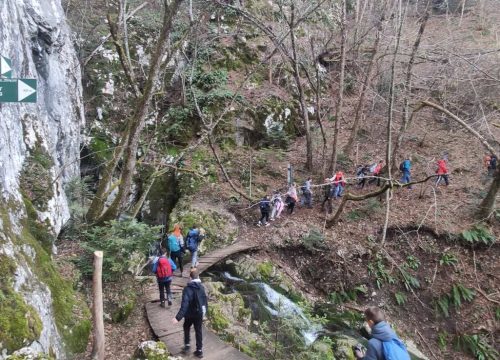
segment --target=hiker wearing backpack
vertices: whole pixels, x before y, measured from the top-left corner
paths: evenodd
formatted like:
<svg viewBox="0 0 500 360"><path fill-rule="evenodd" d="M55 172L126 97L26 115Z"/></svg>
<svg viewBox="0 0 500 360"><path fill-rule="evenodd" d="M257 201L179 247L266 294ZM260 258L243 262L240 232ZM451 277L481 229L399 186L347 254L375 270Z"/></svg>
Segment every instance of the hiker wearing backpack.
<svg viewBox="0 0 500 360"><path fill-rule="evenodd" d="M261 217L258 223L257 224L259 227L263 225L265 226L269 226L269 216L271 207L271 203L268 196L267 195L263 197L263 198L259 203L260 213L261 211Z"/></svg>
<svg viewBox="0 0 500 360"><path fill-rule="evenodd" d="M436 173L438 176L435 184L437 187L440 183L443 179L447 187L449 185L448 172L446 161L444 159L440 159L437 163L438 169L437 167Z"/></svg>
<svg viewBox="0 0 500 360"><path fill-rule="evenodd" d="M370 168L370 172L372 175L373 176L368 182L369 185L375 183L373 182L377 182L377 186L379 186L381 185L380 174L383 167L383 160L380 160L378 164L375 164Z"/></svg>
<svg viewBox="0 0 500 360"><path fill-rule="evenodd" d="M303 196L303 205L307 207L308 208L312 208L312 178L309 177L301 188Z"/></svg>
<svg viewBox="0 0 500 360"><path fill-rule="evenodd" d="M371 337L369 340L366 355L360 348L360 346L356 346L354 352L357 359L370 360L410 360L410 356L405 346L385 320L385 317L382 311L377 307L370 307L365 312L365 319L371 329Z"/></svg>
<svg viewBox="0 0 500 360"><path fill-rule="evenodd" d="M321 205L321 209L328 212L328 214L331 214L333 210L332 202L332 198L334 193L334 188L333 184L330 184L324 188L324 197L323 201ZM325 210L325 204L327 204L327 208ZM331 179L327 179L328 182Z"/></svg>
<svg viewBox="0 0 500 360"><path fill-rule="evenodd" d="M183 290L181 306L176 316L172 319L172 323L176 324L184 318L183 331L184 329L184 343L183 352L186 353L190 351L190 329L192 325L194 325L196 344L196 350L193 354L199 358L203 358L203 352L202 325L203 319L208 309L208 303L206 293L199 277L198 271L196 269L192 269L190 273L191 280Z"/></svg>
<svg viewBox="0 0 500 360"><path fill-rule="evenodd" d="M198 228L195 224L188 232L185 243L186 244L186 248L190 251L191 255L191 268L195 268L198 263L198 248L205 235L203 228Z"/></svg>
<svg viewBox="0 0 500 360"><path fill-rule="evenodd" d="M357 175L358 182L357 186L362 189L363 189L366 183L366 176L369 174L370 170L370 166L366 165L365 166L359 165L357 168L356 173L356 177Z"/></svg>
<svg viewBox="0 0 500 360"><path fill-rule="evenodd" d="M170 257L180 270L180 275L182 278L183 268L183 256L185 251L184 248L184 242L180 226L179 224L175 224L172 233L168 236L167 241L168 249L170 253Z"/></svg>
<svg viewBox="0 0 500 360"><path fill-rule="evenodd" d="M271 215L270 221L274 221L277 217L279 220L282 211L284 207L284 204L281 195L278 190L276 190L273 195L271 199L272 210Z"/></svg>
<svg viewBox="0 0 500 360"><path fill-rule="evenodd" d="M401 162L399 168L399 169L402 173L402 176L401 181L403 184L407 184L411 182L411 161L407 158ZM409 190L413 187L409 186Z"/></svg>
<svg viewBox="0 0 500 360"><path fill-rule="evenodd" d="M174 262L170 258L166 256L166 252L167 252L165 248L161 248L161 255L153 260L153 268L152 270L156 275L158 285L160 294L160 306L165 308L165 292L167 295L167 300L170 307L172 304L172 295L170 287L171 284L173 271L176 270L176 266Z"/></svg>
<svg viewBox="0 0 500 360"><path fill-rule="evenodd" d="M297 192L295 183L293 183L289 188L287 194L286 193L287 196L285 202L287 204L288 208L288 213L291 214L293 213L295 205L298 200Z"/></svg>
<svg viewBox="0 0 500 360"><path fill-rule="evenodd" d="M497 168L497 164L498 160L496 155L492 154L490 156L490 160L488 166L488 175L492 177L493 177L495 172Z"/></svg>

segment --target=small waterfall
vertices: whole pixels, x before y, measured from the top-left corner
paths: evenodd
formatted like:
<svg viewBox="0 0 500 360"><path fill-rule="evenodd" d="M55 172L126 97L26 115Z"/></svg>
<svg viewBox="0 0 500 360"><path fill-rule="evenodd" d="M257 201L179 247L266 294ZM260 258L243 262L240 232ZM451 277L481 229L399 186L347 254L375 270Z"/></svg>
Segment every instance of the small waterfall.
<svg viewBox="0 0 500 360"><path fill-rule="evenodd" d="M266 309L274 316L279 316L289 318L297 321L298 326L306 344L306 345L310 345L317 339L321 326L317 324L313 324L305 315L300 307L285 296L276 291L266 283L256 282L251 284L256 286L264 297L267 304Z"/></svg>

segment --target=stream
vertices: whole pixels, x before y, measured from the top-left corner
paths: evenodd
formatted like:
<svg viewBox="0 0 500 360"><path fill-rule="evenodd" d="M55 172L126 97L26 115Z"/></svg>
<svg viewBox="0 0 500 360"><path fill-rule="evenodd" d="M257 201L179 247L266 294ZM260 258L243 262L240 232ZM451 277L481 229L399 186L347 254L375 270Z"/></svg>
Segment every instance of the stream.
<svg viewBox="0 0 500 360"><path fill-rule="evenodd" d="M277 321L284 319L292 324L297 336L301 338L305 346L310 346L320 339L325 338L331 339L337 348L341 346L345 349L340 352L345 353L345 357L337 353L339 359L347 359L350 346L360 343L367 345L367 340L351 325L360 321L351 312L342 313L335 310L335 306L326 305L319 310L315 308L314 313L325 316L325 320L321 323L307 315L299 305L283 294L274 289L270 284L262 281L250 281L237 277L222 267L215 267L204 273L210 280L225 283L223 293L238 293L243 297L245 305L252 312L252 321L265 322L270 320ZM427 358L422 355L417 356L410 350L412 360L422 360Z"/></svg>

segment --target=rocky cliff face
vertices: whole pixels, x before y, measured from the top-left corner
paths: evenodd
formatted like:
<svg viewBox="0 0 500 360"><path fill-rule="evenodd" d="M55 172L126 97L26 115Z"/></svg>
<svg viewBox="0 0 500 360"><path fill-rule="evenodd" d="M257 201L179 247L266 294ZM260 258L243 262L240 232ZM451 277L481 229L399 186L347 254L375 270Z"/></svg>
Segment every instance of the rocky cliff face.
<svg viewBox="0 0 500 360"><path fill-rule="evenodd" d="M22 347L30 347L36 351L48 353L62 359L66 350L77 351L81 345L74 343L74 336L88 332L89 322L74 319L72 312L77 308L71 284L62 280L52 262L50 253L54 251L53 240L69 216L68 205L63 186L71 179L79 175L79 156L80 132L84 122L80 70L60 0L2 0L0 4L0 55L12 59L13 77L38 79L37 104L0 103L0 268L3 278L0 282L0 358Z"/></svg>

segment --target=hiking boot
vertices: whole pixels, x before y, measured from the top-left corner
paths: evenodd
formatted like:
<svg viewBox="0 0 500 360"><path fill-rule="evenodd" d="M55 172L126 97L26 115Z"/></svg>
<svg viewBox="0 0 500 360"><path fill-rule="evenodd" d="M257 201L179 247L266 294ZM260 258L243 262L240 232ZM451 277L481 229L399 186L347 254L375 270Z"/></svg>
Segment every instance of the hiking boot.
<svg viewBox="0 0 500 360"><path fill-rule="evenodd" d="M270 223L266 223L264 226L270 226Z"/></svg>
<svg viewBox="0 0 500 360"><path fill-rule="evenodd" d="M203 354L202 350L197 350L193 353L194 355L195 356L199 358L203 358Z"/></svg>
<svg viewBox="0 0 500 360"><path fill-rule="evenodd" d="M189 352L190 348L190 344L185 344L183 348L182 347L182 352L185 353Z"/></svg>
<svg viewBox="0 0 500 360"><path fill-rule="evenodd" d="M160 307L165 308L165 302L163 301L160 302Z"/></svg>
<svg viewBox="0 0 500 360"><path fill-rule="evenodd" d="M168 306L172 306L172 301L170 300L168 300Z"/></svg>

